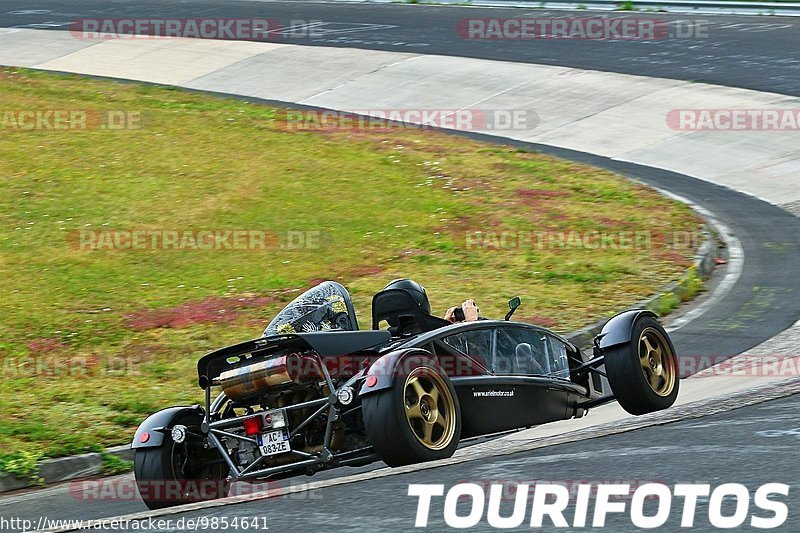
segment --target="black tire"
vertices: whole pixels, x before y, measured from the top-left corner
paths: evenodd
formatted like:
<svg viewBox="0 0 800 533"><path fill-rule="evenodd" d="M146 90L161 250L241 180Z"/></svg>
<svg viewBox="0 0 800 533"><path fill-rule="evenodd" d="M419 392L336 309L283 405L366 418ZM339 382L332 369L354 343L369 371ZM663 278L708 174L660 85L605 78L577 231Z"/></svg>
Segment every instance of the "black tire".
<svg viewBox="0 0 800 533"><path fill-rule="evenodd" d="M453 384L441 370L418 362L409 362L404 375L396 377L392 388L365 396L362 401L362 412L367 436L378 456L388 465L393 467L448 458L453 455L459 443L461 431L460 408ZM412 410L412 402L419 409L420 417L407 418L407 410ZM416 394L416 386L409 382L415 378L425 392L421 397ZM432 425L429 442L425 442L426 429ZM432 394L434 384L437 389L436 399ZM428 413L427 418L423 416L424 411ZM448 414L441 417L440 412ZM435 414L432 406L435 402Z"/></svg>
<svg viewBox="0 0 800 533"><path fill-rule="evenodd" d="M206 501L226 497L230 489L230 483L226 480L230 471L215 448L204 448L200 442L188 438L183 444L174 443L168 431L161 446L152 448L140 448L136 450L134 461L134 472L138 490L146 506L152 510L201 501ZM199 423L195 420L180 420L175 422L186 425L191 432L199 433Z"/></svg>
<svg viewBox="0 0 800 533"><path fill-rule="evenodd" d="M605 367L610 387L619 404L630 414L641 415L668 408L673 405L678 395L679 387L678 359L673 345L667 333L657 320L651 317L642 317L635 322L632 333L631 340L627 343L605 349Z"/></svg>

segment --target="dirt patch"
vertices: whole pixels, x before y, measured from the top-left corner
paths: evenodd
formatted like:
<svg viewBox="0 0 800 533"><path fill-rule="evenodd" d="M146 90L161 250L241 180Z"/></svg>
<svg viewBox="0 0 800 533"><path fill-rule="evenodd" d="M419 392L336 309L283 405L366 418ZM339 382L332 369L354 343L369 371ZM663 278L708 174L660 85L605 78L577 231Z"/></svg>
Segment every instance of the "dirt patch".
<svg viewBox="0 0 800 533"><path fill-rule="evenodd" d="M379 274L385 271L385 267L378 265L372 265L370 266L364 266L355 268L348 276L350 278L356 278L370 276Z"/></svg>
<svg viewBox="0 0 800 533"><path fill-rule="evenodd" d="M543 189L520 189L516 191L518 196L515 199L514 205L550 211L560 205L557 199L571 194L565 191L555 191Z"/></svg>
<svg viewBox="0 0 800 533"><path fill-rule="evenodd" d="M623 220L615 220L608 217L601 217L596 221L607 229L624 229L629 227L632 225L627 222Z"/></svg>
<svg viewBox="0 0 800 533"><path fill-rule="evenodd" d="M655 258L662 260L669 261L676 265L683 266L685 267L691 265L691 259L687 258L684 254L677 251L667 250L663 251L657 252L654 255Z"/></svg>
<svg viewBox="0 0 800 533"><path fill-rule="evenodd" d="M149 343L129 343L123 347L120 356L133 363L140 363L150 361L166 354L167 352L167 348L161 345Z"/></svg>
<svg viewBox="0 0 800 533"><path fill-rule="evenodd" d="M332 281L339 278L336 276L332 276L328 278L313 278L308 281L305 286L300 289L303 291L318 285L326 281ZM292 291L295 292L297 291Z"/></svg>
<svg viewBox="0 0 800 533"><path fill-rule="evenodd" d="M520 196L524 198L543 198L570 196L570 193L566 191L559 191L544 189L519 189L515 192Z"/></svg>
<svg viewBox="0 0 800 533"><path fill-rule="evenodd" d="M557 321L552 318L544 316L535 315L533 316L522 316L520 317L514 316L513 320L516 321L532 324L548 328L551 328L557 325Z"/></svg>
<svg viewBox="0 0 800 533"><path fill-rule="evenodd" d="M455 183L453 189L454 191L485 190L490 191L496 188L488 179L482 178L459 177Z"/></svg>

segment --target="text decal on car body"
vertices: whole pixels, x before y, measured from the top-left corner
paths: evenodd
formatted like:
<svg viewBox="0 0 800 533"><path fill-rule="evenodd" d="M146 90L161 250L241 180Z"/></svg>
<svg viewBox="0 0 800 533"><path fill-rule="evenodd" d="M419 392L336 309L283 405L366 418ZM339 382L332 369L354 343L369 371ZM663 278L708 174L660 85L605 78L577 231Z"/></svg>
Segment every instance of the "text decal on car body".
<svg viewBox="0 0 800 533"><path fill-rule="evenodd" d="M512 389L502 390L494 390L496 389L488 390L473 390L473 397L515 397L515 391L512 387Z"/></svg>

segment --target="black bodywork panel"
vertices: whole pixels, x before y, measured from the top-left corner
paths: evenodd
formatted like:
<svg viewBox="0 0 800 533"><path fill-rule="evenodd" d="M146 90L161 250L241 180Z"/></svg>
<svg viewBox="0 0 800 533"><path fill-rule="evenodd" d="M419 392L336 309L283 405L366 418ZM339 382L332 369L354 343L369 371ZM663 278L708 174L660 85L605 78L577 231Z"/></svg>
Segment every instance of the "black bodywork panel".
<svg viewBox="0 0 800 533"><path fill-rule="evenodd" d="M140 424L134 436L131 446L132 449L158 447L162 445L165 432L169 430L177 419L190 416L196 419L198 424L203 420L202 409L196 405L195 406L179 407L173 407L167 408L152 414ZM149 437L146 442L142 442L140 436L145 433L149 433Z"/></svg>
<svg viewBox="0 0 800 533"><path fill-rule="evenodd" d="M634 309L619 313L608 320L598 336L599 348L606 348L631 341L633 327L640 316L649 316L657 319L657 315L652 311L644 309Z"/></svg>
<svg viewBox="0 0 800 533"><path fill-rule="evenodd" d="M259 338L220 349L206 355L198 361L198 382L201 388L207 388L215 377L225 370L242 360L228 361L234 358L240 358L249 354L253 356L262 355L269 355L279 350L313 350L323 357L332 357L371 350L377 350L389 342L391 336L388 331L360 330L362 331L340 331L297 333Z"/></svg>
<svg viewBox="0 0 800 533"><path fill-rule="evenodd" d="M383 330L364 330L349 332L345 331L297 333L297 335L307 342L318 354L324 357L328 356L333 357L379 348L388 343L391 337L389 331Z"/></svg>
<svg viewBox="0 0 800 533"><path fill-rule="evenodd" d="M573 417L576 402L585 398L586 391L581 387L568 382L543 377L505 376L458 377L452 380L460 403L462 420L462 438L511 430L565 419Z"/></svg>

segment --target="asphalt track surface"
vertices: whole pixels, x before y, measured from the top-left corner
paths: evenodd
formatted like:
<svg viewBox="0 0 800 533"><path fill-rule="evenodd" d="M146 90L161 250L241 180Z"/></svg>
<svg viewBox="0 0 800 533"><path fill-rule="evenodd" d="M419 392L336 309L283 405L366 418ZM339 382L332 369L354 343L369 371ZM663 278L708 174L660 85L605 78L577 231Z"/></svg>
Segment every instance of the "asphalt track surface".
<svg viewBox="0 0 800 533"><path fill-rule="evenodd" d="M709 21L709 38L688 41L677 39L650 42L592 41L463 41L452 31L457 20L470 17L548 16L542 11L415 6L273 2L227 2L223 4L193 0L165 5L160 2L43 1L24 5L0 0L0 26L51 27L58 30L75 18L169 17L274 18L281 20L324 20L332 32L325 37L286 37L288 43L313 45L342 46L551 64L698 81L800 95L800 20L772 17L657 16L661 18ZM732 420L729 439L720 434L728 425L718 423L713 431L687 431L688 422L592 440L590 445L575 443L516 458L487 459L476 466L439 468L365 484L327 489L293 502L291 497L207 511L216 516L265 512L277 520L274 530L351 528L400 530L412 528L414 508L406 494L407 483L450 483L476 475L489 479L517 479L515 466L545 455L555 457L563 453L578 453L581 461L553 461L546 476L536 468L536 479L586 479L588 471L599 479L651 479L713 482L729 467L731 481L749 484L748 477L777 482L793 471L796 485L798 470L796 463L780 465L789 453L786 448L766 447L761 455L753 455L759 444L741 448L751 454L732 462L730 455L740 446L735 438L750 438L734 429L755 412L768 413L777 402L715 416L712 420ZM724 356L741 353L788 327L800 317L800 277L795 275L800 253L800 220L786 211L746 195L674 173L544 146L526 145L542 151L611 169L680 195L710 210L739 237L746 258L743 273L727 297L699 318L672 334L680 355ZM0 506L0 515L96 518L143 510L140 501L76 501L67 491L41 498L35 497ZM646 449L658 443L677 443L692 450L687 454L660 453L647 459L635 454L602 454L597 450ZM641 465L664 465L664 474L642 478ZM717 448L706 442L713 434L719 436ZM626 520L616 530L632 528ZM564 12L551 12L549 16L569 16ZM797 398L784 402L796 407ZM589 16L583 10L571 16ZM353 469L343 469L341 475L353 473ZM340 33L357 26L358 31Z"/></svg>
<svg viewBox="0 0 800 533"><path fill-rule="evenodd" d="M274 37L274 42L459 56L496 60L545 64L711 83L800 96L800 19L791 17L742 17L631 12L548 11L533 9L485 9L451 6L251 1L186 0L177 2L153 0L41 0L29 2L2 0L0 4L0 27L23 27L65 30L73 20L101 18L272 18L288 30ZM593 16L670 20L669 35L653 40L564 40L548 39L526 40L466 40L455 31L457 22L471 18L584 18ZM313 22L314 34L307 27Z"/></svg>
<svg viewBox="0 0 800 533"><path fill-rule="evenodd" d="M646 483L677 484L709 484L712 489L729 482L745 485L753 496L758 487L772 482L790 485L789 495L772 498L788 505L788 518L782 527L770 531L800 531L797 488L800 484L800 470L796 463L796 450L800 435L800 394L723 413L614 435L465 463L291 494L286 496L180 513L162 518L174 521L160 531L185 531L188 520L201 524L206 520L256 519L257 528L230 528L236 530L286 532L311 530L320 533L357 530L383 532L412 531L417 511L417 498L408 496L408 484L443 484L446 490L458 483L473 483L487 488L491 483L504 485L507 498L501 506L501 515L511 515L513 488L520 484L560 484L574 492L578 484L629 484L633 490ZM117 515L145 510L141 502L85 502L65 494L37 498L32 493L32 499L5 506L0 499L0 516L36 520L41 516L65 520ZM675 497L667 523L656 531L710 531L708 498L699 498L693 528L681 528L682 499ZM432 499L427 531L449 530L443 515L443 498ZM634 531L628 514L609 514L604 531ZM528 499L526 518L518 530L530 530L531 503ZM771 517L751 502L748 516ZM571 525L575 513L574 498L563 514ZM471 531L489 531L485 511L480 522ZM546 519L541 530L576 531L584 529L554 528ZM722 505L724 516L735 514L729 500ZM470 514L465 500L458 506L458 515ZM305 483L302 477L280 482L287 485ZM345 470L346 475L376 467ZM752 530L748 521L735 531ZM655 514L653 507L645 507L647 514ZM116 531L137 531L131 526ZM594 517L590 510L588 524ZM213 530L208 526L199 530Z"/></svg>
<svg viewBox="0 0 800 533"><path fill-rule="evenodd" d="M744 484L752 493L766 483L784 483L796 490L800 485L800 469L795 461L800 429L800 394L784 399L760 404L726 413L586 441L554 446L519 454L487 458L479 463L460 464L271 499L174 515L172 519L259 517L274 532L298 531L299 527L321 533L360 529L368 531L389 532L413 530L417 508L417 498L408 496L408 484L444 484L445 490L459 483L474 483L484 487L492 483L513 487L519 484L540 482L565 485L570 490L577 484L628 484L635 488L646 483L679 484L709 484L714 488L725 483ZM699 498L693 528L680 528L683 499L675 497L673 501L669 519L658 531L710 531L708 498ZM773 497L789 506L788 519L778 531L800 531L800 513L795 512L799 497L790 490L789 495ZM450 530L443 518L443 498L433 498L427 531ZM609 515L603 531L629 531L634 529L628 514ZM751 501L748 516L770 517L771 513L759 510ZM474 531L497 531L488 526L485 511ZM525 520L519 530L530 530L531 503L529 499ZM511 514L514 500L509 498L501 508L503 517ZM465 517L471 510L465 498L458 507L458 514ZM723 504L724 516L734 515L732 501ZM571 524L575 506L570 505L563 514ZM737 531L750 530L749 519ZM543 529L552 529L552 524L545 519ZM589 525L594 516L589 505ZM648 514L655 514L655 508L646 508ZM163 531L182 531L178 526Z"/></svg>

